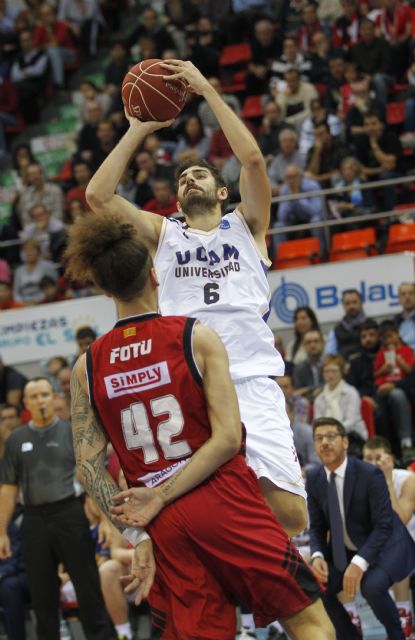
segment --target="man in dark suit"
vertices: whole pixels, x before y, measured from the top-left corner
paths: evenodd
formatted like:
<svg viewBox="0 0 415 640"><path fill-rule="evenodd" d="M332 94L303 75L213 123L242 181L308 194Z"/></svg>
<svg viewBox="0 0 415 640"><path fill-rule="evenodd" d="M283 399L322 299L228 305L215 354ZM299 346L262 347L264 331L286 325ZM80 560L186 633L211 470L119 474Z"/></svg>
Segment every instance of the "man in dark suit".
<svg viewBox="0 0 415 640"><path fill-rule="evenodd" d="M386 481L380 469L347 455L348 439L343 425L335 419L322 417L314 422L313 429L316 450L323 464L307 473L307 488L310 525L311 565L316 576L328 585L323 601L336 630L338 640L354 640L361 637L336 595L342 590L352 599L359 589L380 622L385 626L390 640L404 640L398 611L388 592L389 587L409 575L415 566L415 545L404 526L392 508Z"/></svg>

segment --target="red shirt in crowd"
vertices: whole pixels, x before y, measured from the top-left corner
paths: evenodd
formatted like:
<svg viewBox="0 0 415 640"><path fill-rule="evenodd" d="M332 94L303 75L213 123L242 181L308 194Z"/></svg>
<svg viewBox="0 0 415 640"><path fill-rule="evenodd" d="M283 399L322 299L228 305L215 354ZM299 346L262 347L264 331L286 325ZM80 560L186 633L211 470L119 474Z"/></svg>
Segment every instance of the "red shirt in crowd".
<svg viewBox="0 0 415 640"><path fill-rule="evenodd" d="M394 41L398 39L406 33L408 23L412 25L412 19L411 8L398 2L393 12L389 13L386 9L382 10L376 19L376 25L385 38L390 41Z"/></svg>
<svg viewBox="0 0 415 640"><path fill-rule="evenodd" d="M173 214L177 212L177 198L172 194L169 198L169 202L165 205L161 205L159 201L155 198L151 199L144 204L143 210L152 212L158 214L162 216L168 216Z"/></svg>
<svg viewBox="0 0 415 640"><path fill-rule="evenodd" d="M51 32L42 24L37 25L34 32L34 39L35 47L40 48L45 48L50 45L53 38L56 42L56 46L69 49L76 52L76 48L73 41L69 27L65 22L57 20L51 28Z"/></svg>
<svg viewBox="0 0 415 640"><path fill-rule="evenodd" d="M397 362L394 368L391 372L375 377L375 384L379 386L385 383L393 383L402 379L406 374L399 366ZM401 345L395 350L408 365L412 367L415 365L415 355L413 349L406 345ZM386 362L385 353L390 350L381 348L378 353L375 360L374 367L375 372L383 366Z"/></svg>

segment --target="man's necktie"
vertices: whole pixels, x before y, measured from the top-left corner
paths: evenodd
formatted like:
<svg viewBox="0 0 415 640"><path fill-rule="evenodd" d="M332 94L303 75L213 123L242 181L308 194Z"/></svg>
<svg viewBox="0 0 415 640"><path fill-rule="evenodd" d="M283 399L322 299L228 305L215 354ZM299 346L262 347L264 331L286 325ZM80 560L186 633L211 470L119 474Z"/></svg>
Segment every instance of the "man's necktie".
<svg viewBox="0 0 415 640"><path fill-rule="evenodd" d="M345 570L348 564L343 533L343 525L335 480L336 475L335 472L331 472L330 476L330 480L328 488L328 497L330 528L330 533L333 561L334 566L341 572Z"/></svg>

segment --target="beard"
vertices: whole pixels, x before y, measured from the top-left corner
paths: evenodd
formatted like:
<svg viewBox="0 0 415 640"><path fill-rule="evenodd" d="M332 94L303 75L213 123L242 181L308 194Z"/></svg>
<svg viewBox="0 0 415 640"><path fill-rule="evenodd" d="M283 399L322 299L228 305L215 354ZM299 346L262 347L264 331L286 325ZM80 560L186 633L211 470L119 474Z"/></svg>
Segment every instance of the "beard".
<svg viewBox="0 0 415 640"><path fill-rule="evenodd" d="M206 193L199 191L194 191L179 199L179 203L184 215L191 218L192 217L203 215L211 212L215 208L218 201L217 194L213 190Z"/></svg>

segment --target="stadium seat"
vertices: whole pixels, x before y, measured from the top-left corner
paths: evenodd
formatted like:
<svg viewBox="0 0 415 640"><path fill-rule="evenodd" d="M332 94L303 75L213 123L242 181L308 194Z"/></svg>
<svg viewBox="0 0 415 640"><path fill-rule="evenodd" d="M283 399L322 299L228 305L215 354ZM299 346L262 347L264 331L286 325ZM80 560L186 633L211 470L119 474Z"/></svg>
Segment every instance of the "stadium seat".
<svg viewBox="0 0 415 640"><path fill-rule="evenodd" d="M242 117L247 118L255 118L262 117L263 113L262 96L260 95L256 95L254 96L249 96L245 99L241 113Z"/></svg>
<svg viewBox="0 0 415 640"><path fill-rule="evenodd" d="M276 258L274 259L273 266L274 269L284 269L309 265L319 263L320 243L317 238L304 238L306 239L301 239L284 242L278 245Z"/></svg>
<svg viewBox="0 0 415 640"><path fill-rule="evenodd" d="M386 249L386 253L396 253L410 250L415 252L415 223L399 224L392 225L389 229L388 239ZM411 206L414 208L415 204Z"/></svg>
<svg viewBox="0 0 415 640"><path fill-rule="evenodd" d="M236 65L249 62L252 58L252 52L251 45L247 43L239 43L241 44L229 45L224 47L221 54L219 62L221 66L227 66Z"/></svg>
<svg viewBox="0 0 415 640"><path fill-rule="evenodd" d="M235 72L229 79L227 83L222 86L223 93L229 93L234 94L241 93L246 91L246 78L247 74L245 70Z"/></svg>
<svg viewBox="0 0 415 640"><path fill-rule="evenodd" d="M365 423L368 433L369 438L376 435L375 425L374 412L373 406L370 401L365 398L361 398L361 410L362 418Z"/></svg>
<svg viewBox="0 0 415 640"><path fill-rule="evenodd" d="M376 233L374 227L369 227L364 229L334 234L332 237L332 243L329 257L329 261L338 261L364 258L378 254L376 247Z"/></svg>
<svg viewBox="0 0 415 640"><path fill-rule="evenodd" d="M386 120L387 124L392 125L398 125L404 123L405 110L405 106L404 102L390 102L392 103L387 103L386 108Z"/></svg>

